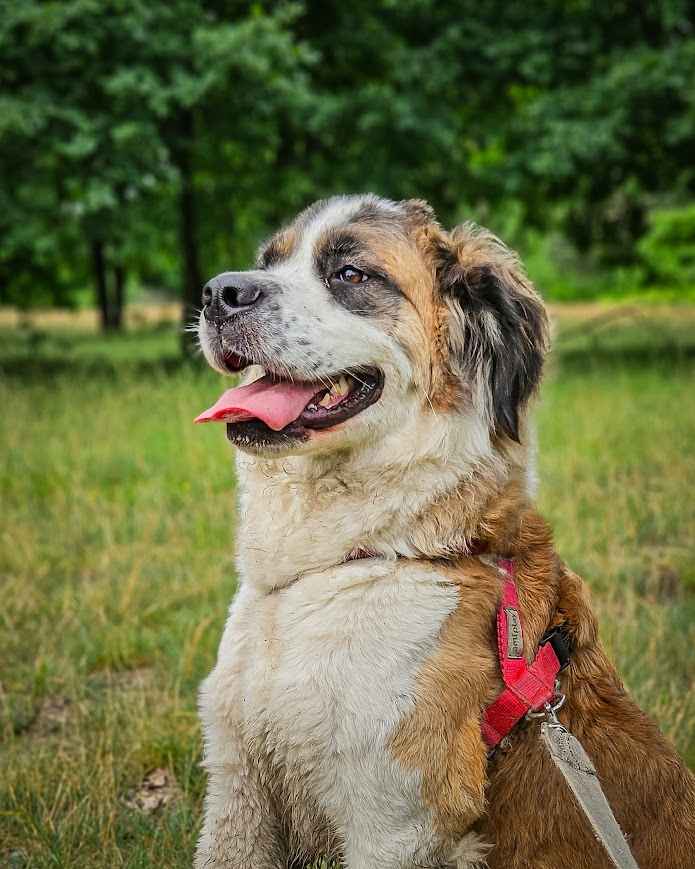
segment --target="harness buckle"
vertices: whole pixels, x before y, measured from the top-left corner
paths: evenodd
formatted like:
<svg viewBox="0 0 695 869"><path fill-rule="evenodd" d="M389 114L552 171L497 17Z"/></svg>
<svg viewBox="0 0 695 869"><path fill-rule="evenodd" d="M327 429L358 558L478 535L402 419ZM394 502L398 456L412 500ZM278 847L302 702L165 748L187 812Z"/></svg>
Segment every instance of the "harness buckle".
<svg viewBox="0 0 695 869"><path fill-rule="evenodd" d="M566 625L560 624L549 629L544 633L539 642L539 647L549 643L553 649L560 665L560 671L565 670L569 665L571 661L571 647Z"/></svg>

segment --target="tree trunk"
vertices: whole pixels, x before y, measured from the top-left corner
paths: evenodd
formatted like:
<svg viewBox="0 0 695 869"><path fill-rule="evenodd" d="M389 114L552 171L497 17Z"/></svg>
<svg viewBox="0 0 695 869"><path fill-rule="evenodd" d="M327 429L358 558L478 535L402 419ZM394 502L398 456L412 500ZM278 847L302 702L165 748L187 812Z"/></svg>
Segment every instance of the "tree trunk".
<svg viewBox="0 0 695 869"><path fill-rule="evenodd" d="M92 265L95 285L97 304L100 315L100 324L103 332L119 331L122 327L125 295L125 282L126 272L124 266L120 264L113 267L113 276L112 287L109 286L109 271L106 253L106 247L102 239L96 239L91 242Z"/></svg>
<svg viewBox="0 0 695 869"><path fill-rule="evenodd" d="M102 331L108 331L110 328L110 323L106 260L103 240L96 239L91 242L92 265L95 285L97 303L100 314L100 322Z"/></svg>
<svg viewBox="0 0 695 869"><path fill-rule="evenodd" d="M195 133L193 113L185 110L181 116L179 128L179 141L175 153L175 157L180 174L179 217L179 230L182 255L182 299L183 303L182 322L182 350L187 355L192 355L196 345L194 336L188 329L196 320L200 310L200 300L203 281L200 268L198 240L198 217L193 176L193 165L192 154Z"/></svg>
<svg viewBox="0 0 695 869"><path fill-rule="evenodd" d="M113 269L113 298L111 308L111 317L112 321L111 328L115 330L121 330L123 322L123 317L125 297L125 282L126 274L125 267L121 264L116 264Z"/></svg>

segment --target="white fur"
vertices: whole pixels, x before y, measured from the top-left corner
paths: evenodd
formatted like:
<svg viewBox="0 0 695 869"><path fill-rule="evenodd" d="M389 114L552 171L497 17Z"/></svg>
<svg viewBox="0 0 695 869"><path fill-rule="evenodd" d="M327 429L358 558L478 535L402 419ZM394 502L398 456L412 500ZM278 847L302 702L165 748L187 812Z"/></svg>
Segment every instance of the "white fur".
<svg viewBox="0 0 695 869"><path fill-rule="evenodd" d="M444 418L413 413L404 419L398 433L364 446L352 457L337 462L326 457L300 456L271 460L239 454L238 465L241 492L238 564L242 585L230 613L216 667L200 694L211 786L198 865L235 866L233 842L264 832L259 841L247 846L255 855L278 835L273 822L243 824L244 806L268 803L262 787L251 787L258 746L305 783L343 841L348 868L435 866L436 840L431 817L419 798L419 777L401 768L388 752L388 741L400 719L412 709L415 677L424 660L433 652L443 622L456 605L458 595L435 568L394 557L412 554L411 530L417 511L470 475L482 460L475 451L476 435L461 418L455 426ZM340 563L355 544L385 554L387 559ZM231 828L216 841L225 841L224 860L216 861L211 840L222 817ZM462 855L456 866L468 866ZM270 858L267 866L283 866ZM479 448L488 442L481 434Z"/></svg>
<svg viewBox="0 0 695 869"><path fill-rule="evenodd" d="M467 455L450 441L457 436L444 422L413 415L403 435L400 453L396 441L364 448L350 465L297 456L274 460L238 456L241 497L238 563L242 584L227 621L217 665L201 693L201 711L206 733L206 759L211 781L198 865L236 867L235 851L254 854L254 864L278 869L276 821L259 812L269 801L261 782L254 784L260 751L305 784L341 838L348 869L431 866L442 863L431 816L419 797L419 776L401 767L388 751L388 742L400 720L412 709L417 671L435 648L443 622L456 605L457 593L435 569L420 562L370 559L338 564L356 543L392 556L410 553L409 533L415 514L438 494L453 487L473 466L444 461L447 453ZM480 852L462 845L452 858L460 869L477 864ZM218 860L212 840L225 843ZM265 848L269 850L268 863L258 861ZM247 806L256 806L252 824Z"/></svg>
<svg viewBox="0 0 695 869"><path fill-rule="evenodd" d="M434 651L441 624L458 603L457 589L443 583L435 570L419 565L366 560L349 563L327 572L310 574L279 592L267 595L245 586L232 607L220 650L218 664L203 688L201 707L206 728L208 765L213 781L232 740L242 735L252 752L268 755L288 776L304 782L344 843L345 863L352 868L424 865L438 847L430 813L419 797L419 775L393 760L388 743L398 722L413 708L415 679L421 664ZM234 798L234 785L208 802L207 827L226 813L229 800Z"/></svg>

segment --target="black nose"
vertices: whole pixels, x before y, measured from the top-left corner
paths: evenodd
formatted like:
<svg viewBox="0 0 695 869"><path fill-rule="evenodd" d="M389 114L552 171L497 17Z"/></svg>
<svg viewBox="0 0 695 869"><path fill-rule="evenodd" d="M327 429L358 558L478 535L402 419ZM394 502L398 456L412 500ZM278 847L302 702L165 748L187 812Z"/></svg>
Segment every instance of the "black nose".
<svg viewBox="0 0 695 869"><path fill-rule="evenodd" d="M207 319L218 323L226 320L242 310L246 310L254 305L264 297L264 291L259 282L251 273L241 273L228 272L219 275L211 279L204 287L202 293L202 301L204 308L204 314Z"/></svg>

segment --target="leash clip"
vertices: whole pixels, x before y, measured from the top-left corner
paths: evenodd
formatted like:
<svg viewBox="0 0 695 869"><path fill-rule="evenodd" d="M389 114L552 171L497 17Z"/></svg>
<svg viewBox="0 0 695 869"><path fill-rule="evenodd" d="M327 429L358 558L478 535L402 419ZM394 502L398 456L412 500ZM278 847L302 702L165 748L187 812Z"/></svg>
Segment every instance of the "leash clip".
<svg viewBox="0 0 695 869"><path fill-rule="evenodd" d="M560 682L556 678L554 694L552 698L544 704L542 710L526 712L526 720L545 718L550 727L563 727L556 714L562 707L566 700L566 695L560 692Z"/></svg>

